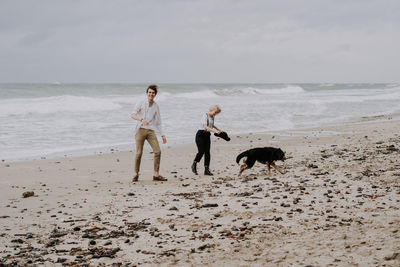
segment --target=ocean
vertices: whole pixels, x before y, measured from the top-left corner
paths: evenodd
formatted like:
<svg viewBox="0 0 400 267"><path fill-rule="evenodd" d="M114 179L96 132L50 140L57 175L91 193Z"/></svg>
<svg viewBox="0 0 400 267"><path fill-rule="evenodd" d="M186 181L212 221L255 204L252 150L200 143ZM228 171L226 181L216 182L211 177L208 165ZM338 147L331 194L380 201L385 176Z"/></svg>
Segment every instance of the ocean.
<svg viewBox="0 0 400 267"><path fill-rule="evenodd" d="M216 117L215 124L231 135L301 129L307 127L319 126L361 121L364 117L380 118L385 115L391 116L393 120L400 118L400 83L390 84L159 84L159 92L155 100L160 106L164 129L169 145L192 143L201 117L211 104L219 104L223 112ZM0 84L0 160L11 161L49 157L87 155L103 152L134 149L134 129L136 122L129 117L136 102L145 98L146 84L113 83L103 84L69 84L55 83L53 84Z"/></svg>

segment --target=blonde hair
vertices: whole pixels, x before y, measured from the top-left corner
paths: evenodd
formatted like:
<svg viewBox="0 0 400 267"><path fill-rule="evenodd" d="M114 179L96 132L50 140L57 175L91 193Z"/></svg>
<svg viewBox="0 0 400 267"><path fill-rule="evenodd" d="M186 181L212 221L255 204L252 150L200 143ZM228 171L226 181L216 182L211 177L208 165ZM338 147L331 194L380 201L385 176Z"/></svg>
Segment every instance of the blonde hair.
<svg viewBox="0 0 400 267"><path fill-rule="evenodd" d="M209 109L209 111L211 111L216 110L218 113L222 111L220 107L217 105L211 105Z"/></svg>

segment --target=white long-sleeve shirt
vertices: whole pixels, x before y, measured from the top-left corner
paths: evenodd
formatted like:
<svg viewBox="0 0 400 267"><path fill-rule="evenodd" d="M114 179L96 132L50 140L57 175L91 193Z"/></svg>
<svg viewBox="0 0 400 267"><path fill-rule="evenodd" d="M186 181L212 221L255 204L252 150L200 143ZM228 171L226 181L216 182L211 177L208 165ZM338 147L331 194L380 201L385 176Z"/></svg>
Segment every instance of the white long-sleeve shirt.
<svg viewBox="0 0 400 267"><path fill-rule="evenodd" d="M149 122L149 125L144 125L143 122L139 121L138 122L136 126L135 131L136 132L141 128L154 130L155 132L160 134L161 136L165 136L162 127L160 111L158 104L155 101L150 108L149 105L147 98L146 100L140 101L136 104L134 110L132 114L133 114Z"/></svg>
<svg viewBox="0 0 400 267"><path fill-rule="evenodd" d="M214 126L214 118L207 115L209 114L205 113L205 115L204 113L201 119L200 124L198 128L198 130L205 130L204 124L205 126L206 124L209 128L213 128Z"/></svg>

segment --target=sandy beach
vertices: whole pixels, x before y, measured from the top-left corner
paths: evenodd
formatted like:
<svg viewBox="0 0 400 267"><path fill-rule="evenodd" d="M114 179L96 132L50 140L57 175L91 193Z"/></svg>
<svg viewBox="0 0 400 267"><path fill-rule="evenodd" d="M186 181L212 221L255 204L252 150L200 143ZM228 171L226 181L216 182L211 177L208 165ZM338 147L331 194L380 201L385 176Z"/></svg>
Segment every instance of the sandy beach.
<svg viewBox="0 0 400 267"><path fill-rule="evenodd" d="M211 153L211 169L215 172L212 177L202 175L203 167L199 164L199 175L192 174L189 167L196 152L196 145L162 146L161 174L169 178L168 182L152 182L153 155L147 150L143 157L139 182L132 183L134 151L115 151L85 157L49 159L23 162L0 162L0 266L241 266L400 266L400 122L391 120L372 122L366 118L364 122L302 130L278 132L274 134L253 134L233 136L230 143L213 137ZM236 155L248 148L266 146L281 147L289 158L284 162L277 162L286 172L283 176L274 170L270 178L265 167L259 163L243 173L242 177L237 177L239 167L235 162Z"/></svg>

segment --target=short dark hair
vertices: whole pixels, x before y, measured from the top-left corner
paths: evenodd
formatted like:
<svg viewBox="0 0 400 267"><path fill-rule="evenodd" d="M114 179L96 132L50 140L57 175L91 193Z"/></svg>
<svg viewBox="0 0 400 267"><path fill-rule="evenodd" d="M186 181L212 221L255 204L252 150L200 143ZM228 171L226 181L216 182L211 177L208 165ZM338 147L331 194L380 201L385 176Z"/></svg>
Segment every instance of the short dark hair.
<svg viewBox="0 0 400 267"><path fill-rule="evenodd" d="M149 89L154 90L157 95L158 86L154 84L151 85L149 85L146 91L146 93L147 93Z"/></svg>

